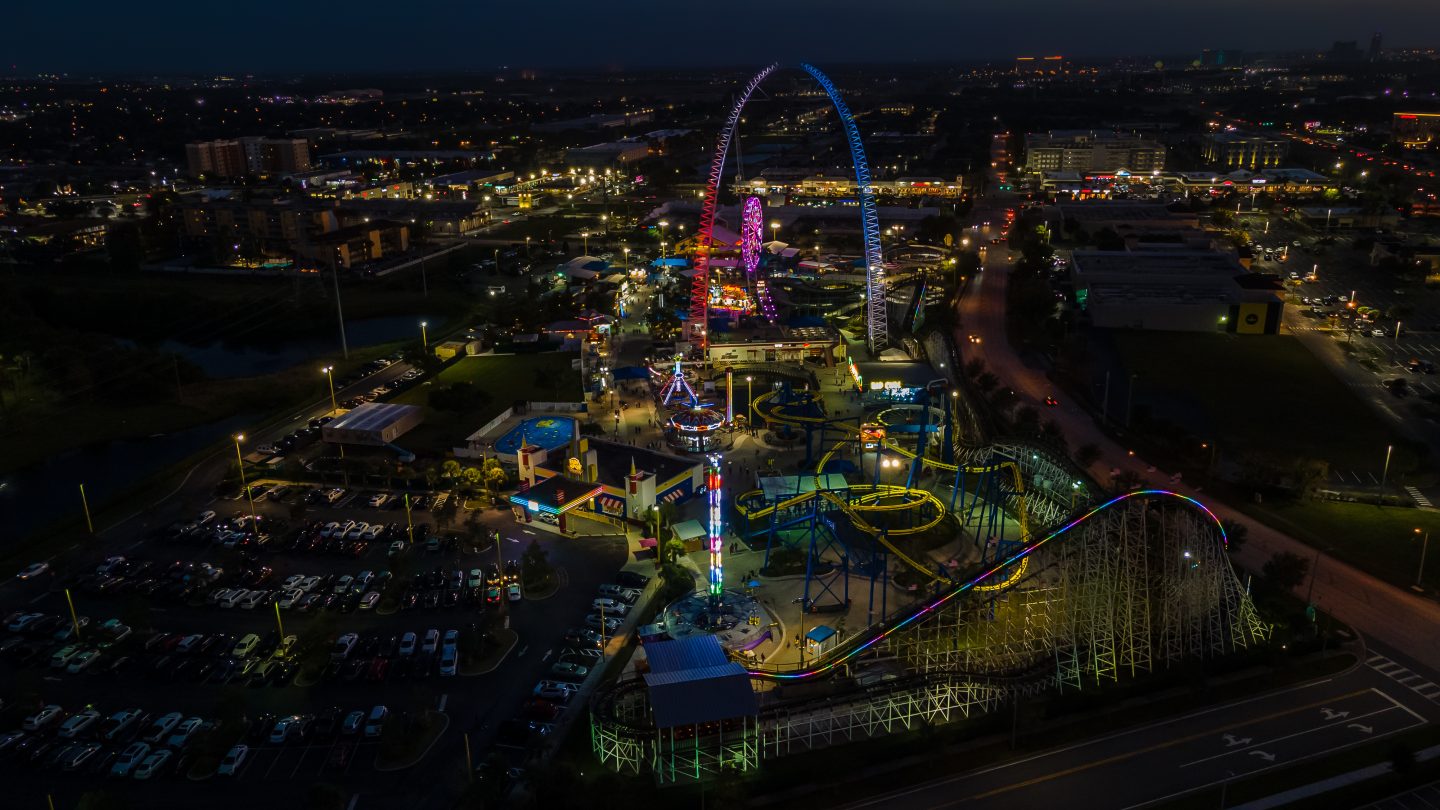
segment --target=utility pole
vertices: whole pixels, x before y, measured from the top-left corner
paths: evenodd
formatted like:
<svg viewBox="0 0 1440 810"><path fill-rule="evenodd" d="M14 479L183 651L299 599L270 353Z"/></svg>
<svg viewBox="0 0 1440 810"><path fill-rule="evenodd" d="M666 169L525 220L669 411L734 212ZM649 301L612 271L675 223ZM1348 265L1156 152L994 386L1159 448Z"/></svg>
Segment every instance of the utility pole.
<svg viewBox="0 0 1440 810"><path fill-rule="evenodd" d="M332 277L336 301L340 337L343 357L348 360L348 344L346 336L342 304L338 279L338 266L332 254Z"/></svg>
<svg viewBox="0 0 1440 810"><path fill-rule="evenodd" d="M84 484L82 482L79 486L79 490L82 502L82 506L87 526L87 530L90 535L94 536L94 529L91 514L88 505L88 500L86 496Z"/></svg>

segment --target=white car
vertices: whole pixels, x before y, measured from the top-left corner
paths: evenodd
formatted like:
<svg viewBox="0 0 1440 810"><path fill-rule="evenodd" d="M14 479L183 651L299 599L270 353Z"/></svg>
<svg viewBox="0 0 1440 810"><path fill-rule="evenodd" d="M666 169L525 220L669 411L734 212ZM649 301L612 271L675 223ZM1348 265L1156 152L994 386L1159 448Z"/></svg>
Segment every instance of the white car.
<svg viewBox="0 0 1440 810"><path fill-rule="evenodd" d="M483 583L483 575L481 569L477 568L474 568L469 571L467 586L472 589L480 587Z"/></svg>
<svg viewBox="0 0 1440 810"><path fill-rule="evenodd" d="M24 630L33 623L45 617L46 614L37 612L33 613L27 613L19 616L14 619L7 625L7 629L12 632L20 632Z"/></svg>
<svg viewBox="0 0 1440 810"><path fill-rule="evenodd" d="M183 715L178 712L172 712L155 719L142 739L147 742L158 745L183 719Z"/></svg>
<svg viewBox="0 0 1440 810"><path fill-rule="evenodd" d="M388 500L390 496L384 493L378 493L371 495L367 502L369 507L376 508L382 507Z"/></svg>
<svg viewBox="0 0 1440 810"><path fill-rule="evenodd" d="M127 777L149 754L152 748L145 742L134 742L123 749L113 764L109 772L112 777Z"/></svg>
<svg viewBox="0 0 1440 810"><path fill-rule="evenodd" d="M217 602L218 606L225 609L233 608L250 593L245 589L236 589Z"/></svg>
<svg viewBox="0 0 1440 810"><path fill-rule="evenodd" d="M302 574L295 574L285 579L280 588L283 591L291 591L299 588L301 584L307 578Z"/></svg>
<svg viewBox="0 0 1440 810"><path fill-rule="evenodd" d="M259 636L253 633L250 633L241 638L234 647L231 654L236 658L243 658L251 654L259 644L260 640Z"/></svg>
<svg viewBox="0 0 1440 810"><path fill-rule="evenodd" d="M333 536L336 532L341 530L341 524L337 522L333 521L328 523L321 529L320 536L327 539Z"/></svg>
<svg viewBox="0 0 1440 810"><path fill-rule="evenodd" d="M178 724L171 735L166 741L166 745L176 749L183 748L190 740L205 724L201 717L190 717Z"/></svg>
<svg viewBox="0 0 1440 810"><path fill-rule="evenodd" d="M249 592L239 603L240 608L246 610L252 610L268 601L269 595L267 591L261 590L255 590Z"/></svg>
<svg viewBox="0 0 1440 810"><path fill-rule="evenodd" d="M99 720L101 716L99 711L90 709L73 716L65 721L60 728L57 736L67 739L75 738Z"/></svg>
<svg viewBox="0 0 1440 810"><path fill-rule="evenodd" d="M217 772L220 776L235 776L247 757L249 749L246 745L241 744L231 748L224 757Z"/></svg>
<svg viewBox="0 0 1440 810"><path fill-rule="evenodd" d="M205 600L210 604L217 605L223 602L229 600L231 596L235 593L235 590L230 588L222 588L210 592Z"/></svg>
<svg viewBox="0 0 1440 810"><path fill-rule="evenodd" d="M172 752L168 750L158 750L148 755L133 772L133 778L142 781L151 779L159 773L172 757Z"/></svg>
<svg viewBox="0 0 1440 810"><path fill-rule="evenodd" d="M188 653L194 650L204 639L204 635L196 633L185 637L177 644L175 651L178 653Z"/></svg>
<svg viewBox="0 0 1440 810"><path fill-rule="evenodd" d="M282 593L277 603L279 608L283 610L289 610L293 608L296 602L304 596L304 592L298 588Z"/></svg>
<svg viewBox="0 0 1440 810"><path fill-rule="evenodd" d="M359 540L365 531L369 529L369 523L360 522L351 526L344 534L344 539L352 541Z"/></svg>
<svg viewBox="0 0 1440 810"><path fill-rule="evenodd" d="M361 610L370 610L375 608L380 598L380 594L375 591L371 591L364 594L359 603L358 608Z"/></svg>
<svg viewBox="0 0 1440 810"><path fill-rule="evenodd" d="M47 562L38 562L24 568L16 575L17 579L24 580L28 580L36 578L42 575L48 571L50 567Z"/></svg>
<svg viewBox="0 0 1440 810"><path fill-rule="evenodd" d="M358 642L358 634L354 633L348 633L338 637L335 643L331 656L332 661L344 661L350 654Z"/></svg>
<svg viewBox="0 0 1440 810"><path fill-rule="evenodd" d="M63 708L58 705L51 704L43 707L39 712L24 719L22 727L26 731L34 731L39 730L59 717L63 714Z"/></svg>
<svg viewBox="0 0 1440 810"><path fill-rule="evenodd" d="M297 587L300 590L307 594L313 591L320 584L321 577L317 575L312 575L305 578Z"/></svg>
<svg viewBox="0 0 1440 810"><path fill-rule="evenodd" d="M417 635L413 632L407 632L402 635L398 649L399 656L408 656L413 654L415 650L417 641Z"/></svg>
<svg viewBox="0 0 1440 810"><path fill-rule="evenodd" d="M384 525L379 523L368 526L361 535L359 539L366 541L372 541L377 540L384 529Z"/></svg>

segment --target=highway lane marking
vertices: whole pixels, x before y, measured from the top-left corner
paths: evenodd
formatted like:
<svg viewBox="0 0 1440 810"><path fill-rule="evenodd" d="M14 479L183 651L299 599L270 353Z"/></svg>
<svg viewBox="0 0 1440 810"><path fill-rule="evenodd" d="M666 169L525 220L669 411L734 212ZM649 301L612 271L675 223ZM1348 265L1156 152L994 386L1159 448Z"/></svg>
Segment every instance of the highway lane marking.
<svg viewBox="0 0 1440 810"><path fill-rule="evenodd" d="M1315 732L1350 724L1362 719L1386 713L1401 707L1397 704L1371 712L1353 717L1346 716L1340 718L1338 722L1329 723L1282 736L1261 741L1252 745L1232 750L1184 763L1178 767L1183 768L1225 757L1248 750L1302 736Z"/></svg>
<svg viewBox="0 0 1440 810"><path fill-rule="evenodd" d="M893 793L848 807L860 808L883 803L939 786L999 771L1135 733L1175 724L1181 721L1263 700L1273 700L1274 696L1330 682L1331 678L1196 712L1192 714L1155 723L1006 763L934 781L904 791ZM1187 737L1174 739L1146 748L1134 750L1048 774L970 797L965 800L982 799L1104 765L1126 760L1142 754L1167 748L1234 729L1237 724L1225 724ZM1293 713L1317 708L1364 694L1374 690L1365 688L1280 712L1247 720L1241 726L1276 718Z"/></svg>
<svg viewBox="0 0 1440 810"><path fill-rule="evenodd" d="M1146 800L1126 807L1120 810L1134 810L1164 803L1183 796L1190 795L1223 784L1231 782L1238 777L1250 777L1276 768L1299 764L1318 757L1342 752L1360 745L1394 735L1428 724L1428 721L1421 721L1374 736L1367 735L1351 743L1307 754L1292 760L1281 761L1239 774L1232 773L1227 777L1178 791L1168 795Z"/></svg>

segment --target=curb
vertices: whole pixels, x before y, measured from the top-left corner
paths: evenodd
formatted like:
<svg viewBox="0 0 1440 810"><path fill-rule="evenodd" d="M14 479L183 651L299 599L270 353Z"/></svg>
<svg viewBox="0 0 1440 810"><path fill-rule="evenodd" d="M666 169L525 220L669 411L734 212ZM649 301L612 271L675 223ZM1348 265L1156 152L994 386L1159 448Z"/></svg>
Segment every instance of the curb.
<svg viewBox="0 0 1440 810"><path fill-rule="evenodd" d="M375 766L376 771L382 773L389 773L409 769L423 761L434 747L445 734L451 724L451 720L447 713L436 712L444 719L444 723L435 735L428 746L412 760L403 764L387 767Z"/></svg>
<svg viewBox="0 0 1440 810"><path fill-rule="evenodd" d="M511 631L514 634L514 638L506 649L495 661L492 665L485 669L473 672L464 673L460 673L460 677L476 677L490 673L497 669L508 657L510 653L518 644L520 638L518 633Z"/></svg>

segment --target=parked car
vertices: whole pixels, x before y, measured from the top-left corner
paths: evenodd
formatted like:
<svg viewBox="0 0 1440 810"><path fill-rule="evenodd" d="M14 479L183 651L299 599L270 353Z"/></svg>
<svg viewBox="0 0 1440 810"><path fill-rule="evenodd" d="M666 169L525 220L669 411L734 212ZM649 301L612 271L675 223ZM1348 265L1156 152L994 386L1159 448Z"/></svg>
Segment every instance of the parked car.
<svg viewBox="0 0 1440 810"><path fill-rule="evenodd" d="M67 719L61 726L58 733L59 738L72 739L80 735L99 720L101 716L99 711L92 709L88 709Z"/></svg>
<svg viewBox="0 0 1440 810"><path fill-rule="evenodd" d="M112 765L109 772L110 777L127 777L149 754L152 748L145 742L134 742L124 748Z"/></svg>
<svg viewBox="0 0 1440 810"><path fill-rule="evenodd" d="M148 755L133 772L133 779L144 781L151 779L163 772L173 755L170 750L158 750Z"/></svg>
<svg viewBox="0 0 1440 810"><path fill-rule="evenodd" d="M63 708L58 705L51 704L45 706L35 714L25 718L22 724L23 731L36 731L41 729L63 715Z"/></svg>
<svg viewBox="0 0 1440 810"><path fill-rule="evenodd" d="M378 738L383 731L384 724L388 718L389 714L388 708L382 705L376 705L372 709L365 723L363 735L368 738Z"/></svg>
<svg viewBox="0 0 1440 810"><path fill-rule="evenodd" d="M588 674L590 668L569 662L558 662L550 667L550 671L555 674L564 677L585 678Z"/></svg>
<svg viewBox="0 0 1440 810"><path fill-rule="evenodd" d="M236 776L248 755L249 747L243 744L237 744L230 749L222 760L217 772L221 776Z"/></svg>
<svg viewBox="0 0 1440 810"><path fill-rule="evenodd" d="M242 637L236 644L232 650L231 655L236 658L243 658L250 655L259 644L260 640L259 636L253 633L249 633Z"/></svg>

